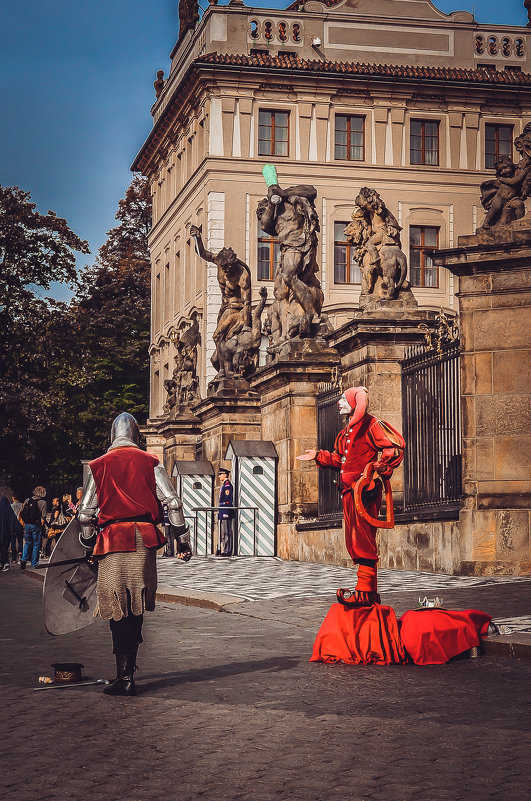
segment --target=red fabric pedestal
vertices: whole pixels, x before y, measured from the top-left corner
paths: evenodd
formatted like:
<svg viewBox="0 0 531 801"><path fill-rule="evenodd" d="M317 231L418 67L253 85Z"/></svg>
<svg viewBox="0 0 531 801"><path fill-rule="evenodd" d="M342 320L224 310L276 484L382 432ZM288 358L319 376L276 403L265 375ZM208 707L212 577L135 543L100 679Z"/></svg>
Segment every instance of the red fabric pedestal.
<svg viewBox="0 0 531 801"><path fill-rule="evenodd" d="M400 639L397 622L394 611L391 607L377 604L371 606L349 609L338 603L334 603L327 614L316 637L310 661L321 661L329 663L341 662L351 664L370 664L387 665L396 663L401 664L406 662L407 658Z"/></svg>
<svg viewBox="0 0 531 801"><path fill-rule="evenodd" d="M471 648L480 644L480 638L486 635L492 616L478 610L453 611L433 608L419 610L409 611L402 615L399 621L401 640L409 656L417 665L430 665L443 664L453 657Z"/></svg>

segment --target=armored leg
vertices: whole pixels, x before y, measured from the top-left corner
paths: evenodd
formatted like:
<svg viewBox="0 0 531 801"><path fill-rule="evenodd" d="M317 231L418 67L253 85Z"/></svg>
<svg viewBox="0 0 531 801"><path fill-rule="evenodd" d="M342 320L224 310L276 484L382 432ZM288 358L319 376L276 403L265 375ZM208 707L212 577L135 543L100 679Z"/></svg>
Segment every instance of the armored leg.
<svg viewBox="0 0 531 801"><path fill-rule="evenodd" d="M119 621L109 620L113 643L113 650L116 660L116 679L104 689L104 693L110 695L131 696L136 695L136 688L134 680L134 674L136 667L136 659L138 648L142 641L142 633L143 615L134 615L130 613Z"/></svg>

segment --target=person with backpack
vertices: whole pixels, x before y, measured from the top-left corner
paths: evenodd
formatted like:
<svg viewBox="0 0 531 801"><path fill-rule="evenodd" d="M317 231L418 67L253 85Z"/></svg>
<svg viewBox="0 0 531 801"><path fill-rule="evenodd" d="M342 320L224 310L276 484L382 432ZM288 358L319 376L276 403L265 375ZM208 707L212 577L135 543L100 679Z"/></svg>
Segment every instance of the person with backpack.
<svg viewBox="0 0 531 801"><path fill-rule="evenodd" d="M22 557L20 564L21 571L25 569L28 560L31 559L31 563L32 567L36 567L39 562L39 557L44 521L47 515L46 490L43 486L36 486L31 497L29 497L25 502L21 512L21 517L24 524L24 545Z"/></svg>

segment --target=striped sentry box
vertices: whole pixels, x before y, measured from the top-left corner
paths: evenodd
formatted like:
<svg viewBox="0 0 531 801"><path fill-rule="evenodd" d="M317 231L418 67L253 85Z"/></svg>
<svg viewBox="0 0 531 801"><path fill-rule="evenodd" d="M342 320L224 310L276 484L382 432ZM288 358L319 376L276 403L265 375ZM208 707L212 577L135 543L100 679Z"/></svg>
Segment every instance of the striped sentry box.
<svg viewBox="0 0 531 801"><path fill-rule="evenodd" d="M195 554L205 556L212 553L212 513L201 511L196 513L195 509L212 506L213 482L213 470L211 462L175 461L172 471L172 476L177 478L177 486L182 499L184 516L190 528L191 543Z"/></svg>
<svg viewBox="0 0 531 801"><path fill-rule="evenodd" d="M273 443L265 441L233 441L229 445L225 458L232 460L233 468L232 472L235 491L235 505L248 508L240 508L237 514L236 539L238 556L274 556L276 551L276 466L277 456Z"/></svg>

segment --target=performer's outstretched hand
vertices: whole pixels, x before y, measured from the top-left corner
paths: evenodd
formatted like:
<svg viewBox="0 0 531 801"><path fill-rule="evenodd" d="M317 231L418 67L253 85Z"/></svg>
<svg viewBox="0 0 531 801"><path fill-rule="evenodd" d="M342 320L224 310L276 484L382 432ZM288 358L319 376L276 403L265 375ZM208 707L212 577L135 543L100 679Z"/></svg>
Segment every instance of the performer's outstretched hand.
<svg viewBox="0 0 531 801"><path fill-rule="evenodd" d="M295 458L302 461L307 461L314 460L316 456L317 452L315 449L307 449L303 455L300 455Z"/></svg>

